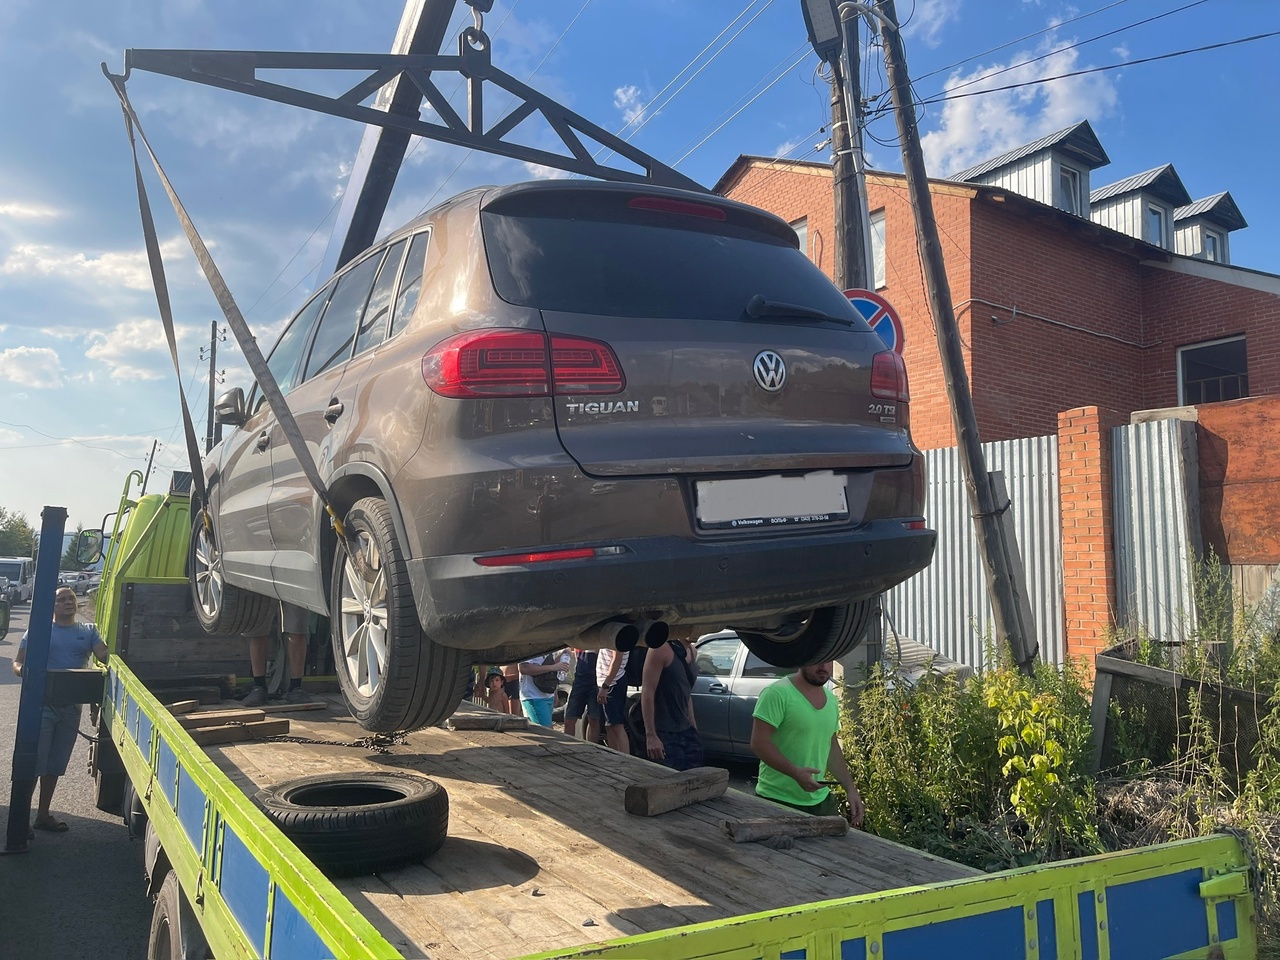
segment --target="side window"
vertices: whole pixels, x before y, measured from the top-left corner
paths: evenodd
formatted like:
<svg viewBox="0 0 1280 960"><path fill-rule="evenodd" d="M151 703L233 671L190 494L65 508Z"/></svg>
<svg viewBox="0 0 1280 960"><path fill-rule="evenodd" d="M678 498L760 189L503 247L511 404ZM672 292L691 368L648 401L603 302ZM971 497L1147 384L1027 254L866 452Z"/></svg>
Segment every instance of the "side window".
<svg viewBox="0 0 1280 960"><path fill-rule="evenodd" d="M302 383L350 358L358 324L368 300L380 257L374 254L361 262L340 278L321 319L306 365Z"/></svg>
<svg viewBox="0 0 1280 960"><path fill-rule="evenodd" d="M367 305L357 336L354 353L359 354L383 341L387 334L387 322L397 275L407 242L402 240L390 248L383 261Z"/></svg>
<svg viewBox="0 0 1280 960"><path fill-rule="evenodd" d="M407 257L391 322L390 336L394 336L402 330L411 317L420 297L426 252L430 236L429 231L414 236Z"/></svg>
<svg viewBox="0 0 1280 960"><path fill-rule="evenodd" d="M767 663L756 656L752 653L748 653L742 674L744 678L754 678L775 679L788 676L794 672L794 668L787 668L775 666Z"/></svg>
<svg viewBox="0 0 1280 960"><path fill-rule="evenodd" d="M731 676L732 670L740 642L735 636L721 639L710 640L697 646L696 663L700 674L706 676Z"/></svg>
<svg viewBox="0 0 1280 960"><path fill-rule="evenodd" d="M295 317L286 328L269 355L267 363L282 392L287 395L296 383L300 360L308 337L316 319L331 293L331 286L314 297ZM256 415L265 403L265 398L255 384L253 399L249 402L252 413Z"/></svg>

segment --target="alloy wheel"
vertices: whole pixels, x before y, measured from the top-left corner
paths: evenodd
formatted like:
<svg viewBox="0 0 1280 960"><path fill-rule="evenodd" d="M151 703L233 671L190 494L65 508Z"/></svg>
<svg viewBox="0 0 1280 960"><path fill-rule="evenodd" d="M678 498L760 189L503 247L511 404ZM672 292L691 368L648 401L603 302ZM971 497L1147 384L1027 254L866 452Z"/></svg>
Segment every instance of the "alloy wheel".
<svg viewBox="0 0 1280 960"><path fill-rule="evenodd" d="M344 571L341 583L340 610L341 645L347 674L358 693L364 697L373 697L381 686L387 662L388 589L386 575L376 543L368 534L361 533L357 540L358 560L349 554L344 561Z"/></svg>
<svg viewBox="0 0 1280 960"><path fill-rule="evenodd" d="M217 618L223 602L224 586L219 554L211 533L206 526L201 525L197 537L193 558L194 576L197 598L206 616L211 620Z"/></svg>

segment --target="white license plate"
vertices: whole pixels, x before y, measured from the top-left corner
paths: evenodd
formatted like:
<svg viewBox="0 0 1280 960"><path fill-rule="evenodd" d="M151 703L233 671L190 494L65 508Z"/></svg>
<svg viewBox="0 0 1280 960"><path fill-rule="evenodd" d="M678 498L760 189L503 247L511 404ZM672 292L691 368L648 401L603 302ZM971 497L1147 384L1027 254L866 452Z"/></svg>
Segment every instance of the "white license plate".
<svg viewBox="0 0 1280 960"><path fill-rule="evenodd" d="M700 527L714 529L766 528L847 520L849 515L844 477L835 475L832 471L820 471L797 477L774 476L740 479L696 481L696 514Z"/></svg>

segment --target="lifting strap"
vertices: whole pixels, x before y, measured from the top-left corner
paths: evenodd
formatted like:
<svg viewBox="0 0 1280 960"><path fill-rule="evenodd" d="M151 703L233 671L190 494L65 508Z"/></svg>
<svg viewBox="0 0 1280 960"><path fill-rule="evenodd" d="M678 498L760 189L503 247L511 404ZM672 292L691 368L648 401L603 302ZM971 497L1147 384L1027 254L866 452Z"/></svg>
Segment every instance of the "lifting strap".
<svg viewBox="0 0 1280 960"><path fill-rule="evenodd" d="M178 380L188 457L206 525L210 522L198 441L182 389L172 312L163 264L138 154L135 130L152 161L200 266L260 388L303 471L331 519L338 536L345 539L344 528L331 503L324 483L283 395L231 293L148 141L125 90L126 75L113 75L103 62L102 68L120 100L132 152L143 232L159 310Z"/></svg>

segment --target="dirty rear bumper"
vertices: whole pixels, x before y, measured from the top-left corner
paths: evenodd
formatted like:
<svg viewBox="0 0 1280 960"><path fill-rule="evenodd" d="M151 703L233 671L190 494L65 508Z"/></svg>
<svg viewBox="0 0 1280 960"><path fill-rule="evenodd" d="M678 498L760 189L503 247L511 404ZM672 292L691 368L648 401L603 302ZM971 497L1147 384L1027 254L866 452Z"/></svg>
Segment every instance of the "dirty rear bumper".
<svg viewBox="0 0 1280 960"><path fill-rule="evenodd" d="M775 538L693 541L670 537L612 541L605 544L559 544L544 550L583 546L621 546L621 554L588 560L558 561L514 566L482 567L469 555L407 561L419 617L428 638L447 646L479 651L509 644L570 645L579 632L614 616L664 619L673 624L702 624L711 629L866 598L884 592L927 566L935 552L936 532L907 529L901 520L882 520L847 530Z"/></svg>

